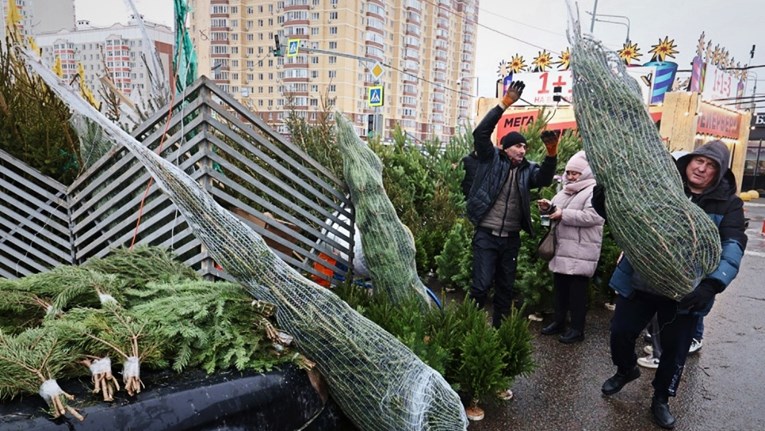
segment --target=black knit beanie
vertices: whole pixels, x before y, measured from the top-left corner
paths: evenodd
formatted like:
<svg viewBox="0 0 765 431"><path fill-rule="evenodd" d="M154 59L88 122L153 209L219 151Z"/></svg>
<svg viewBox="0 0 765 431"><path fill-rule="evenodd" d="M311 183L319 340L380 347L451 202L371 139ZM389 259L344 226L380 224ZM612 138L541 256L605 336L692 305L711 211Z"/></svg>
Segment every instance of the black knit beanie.
<svg viewBox="0 0 765 431"><path fill-rule="evenodd" d="M527 142L525 137L521 134L517 132L513 131L504 136L501 140L502 149L506 149L512 146L517 144L522 143L526 144Z"/></svg>

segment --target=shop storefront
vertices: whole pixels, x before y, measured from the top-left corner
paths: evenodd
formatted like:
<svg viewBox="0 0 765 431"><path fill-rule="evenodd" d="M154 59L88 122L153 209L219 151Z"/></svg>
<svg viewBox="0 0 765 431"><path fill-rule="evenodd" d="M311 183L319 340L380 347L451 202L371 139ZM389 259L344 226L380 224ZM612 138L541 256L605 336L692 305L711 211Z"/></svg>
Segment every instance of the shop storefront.
<svg viewBox="0 0 765 431"><path fill-rule="evenodd" d="M751 122L743 176L742 190L758 190L761 194L765 194L765 113L753 115Z"/></svg>

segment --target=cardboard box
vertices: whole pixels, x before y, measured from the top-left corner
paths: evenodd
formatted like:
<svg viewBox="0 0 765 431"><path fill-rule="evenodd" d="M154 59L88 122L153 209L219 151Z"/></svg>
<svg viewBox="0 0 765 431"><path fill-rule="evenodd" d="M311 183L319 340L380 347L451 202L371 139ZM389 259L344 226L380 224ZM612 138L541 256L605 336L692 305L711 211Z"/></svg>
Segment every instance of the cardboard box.
<svg viewBox="0 0 765 431"><path fill-rule="evenodd" d="M284 239L288 242L296 245L300 243L295 237L290 234L290 231L297 233L303 229L292 223L274 218L272 214L268 212L264 213L265 219L263 220L239 208L234 208L230 211L236 215ZM272 250L278 251L287 256L293 256L293 251L290 247L281 244L270 238L263 236L266 243ZM286 232L273 226L280 225L287 228Z"/></svg>

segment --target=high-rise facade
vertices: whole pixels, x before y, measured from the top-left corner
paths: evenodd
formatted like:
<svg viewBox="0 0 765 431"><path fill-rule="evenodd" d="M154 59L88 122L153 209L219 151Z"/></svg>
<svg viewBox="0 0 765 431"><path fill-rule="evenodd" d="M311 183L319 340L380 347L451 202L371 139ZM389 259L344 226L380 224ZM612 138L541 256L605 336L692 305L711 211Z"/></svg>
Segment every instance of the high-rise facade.
<svg viewBox="0 0 765 431"><path fill-rule="evenodd" d="M74 0L14 0L20 17L19 28L22 34L27 37L36 35L42 33L54 32L62 30L74 30L75 26ZM8 0L0 0L2 3L2 22L4 27L6 23L5 17L9 14L8 6L12 3Z"/></svg>
<svg viewBox="0 0 765 431"><path fill-rule="evenodd" d="M192 11L190 19L191 34L199 55L199 70L283 133L287 131L282 122L291 108L310 121L315 121L326 102L330 109L345 113L354 123L362 137L370 130L388 137L397 123L410 135L420 140L436 137L446 139L453 135L458 124L469 119L473 95L476 24L479 0L190 0ZM383 86L383 107L371 107L368 99L370 87ZM290 55L290 40L297 41L297 55ZM277 37L282 56L274 55Z"/></svg>
<svg viewBox="0 0 765 431"><path fill-rule="evenodd" d="M144 49L144 38L139 23L133 18L126 24L119 23L108 27L94 27L87 21L79 21L76 31L62 31L37 35L35 39L42 51L42 57L46 64L53 65L60 59L64 79L69 82L77 73L78 63L82 64L86 82L100 100L98 89L102 88L101 77L108 76L116 89L132 101L138 103L147 98L152 89L149 72L146 64L141 55L153 51ZM174 37L174 32L169 27L149 22L144 22L149 41L159 55L166 79L170 79Z"/></svg>

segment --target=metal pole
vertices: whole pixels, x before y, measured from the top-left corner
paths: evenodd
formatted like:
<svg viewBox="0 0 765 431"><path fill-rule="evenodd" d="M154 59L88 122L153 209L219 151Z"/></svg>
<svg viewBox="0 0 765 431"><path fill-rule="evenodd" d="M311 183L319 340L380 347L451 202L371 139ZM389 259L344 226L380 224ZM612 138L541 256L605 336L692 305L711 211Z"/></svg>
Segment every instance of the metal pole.
<svg viewBox="0 0 765 431"><path fill-rule="evenodd" d="M590 29L590 33L593 33L594 31L595 18L597 14L597 10L598 0L595 0L592 13L592 17Z"/></svg>
<svg viewBox="0 0 765 431"><path fill-rule="evenodd" d="M758 170L760 160L760 156L762 149L762 143L763 141L764 140L760 139L758 144L758 148L752 176L752 189L756 189L757 182Z"/></svg>

